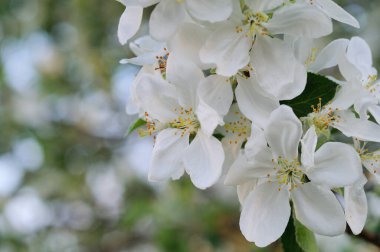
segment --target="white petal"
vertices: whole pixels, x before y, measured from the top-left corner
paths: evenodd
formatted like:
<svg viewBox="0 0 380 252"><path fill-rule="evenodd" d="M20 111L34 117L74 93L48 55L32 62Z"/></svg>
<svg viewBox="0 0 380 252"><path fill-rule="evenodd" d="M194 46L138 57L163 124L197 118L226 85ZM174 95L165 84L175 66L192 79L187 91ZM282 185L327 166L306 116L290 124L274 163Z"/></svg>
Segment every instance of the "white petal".
<svg viewBox="0 0 380 252"><path fill-rule="evenodd" d="M310 180L315 183L327 185L333 188L337 188L353 184L355 182L361 177L362 171L361 161L359 155L353 147L347 144L334 142L329 142L322 145L315 154L315 166L311 168L307 171L307 175Z"/></svg>
<svg viewBox="0 0 380 252"><path fill-rule="evenodd" d="M140 5L144 7L144 8L147 7L148 7L157 3L161 1L159 0L137 0L139 4ZM123 1L127 1L129 0L125 0Z"/></svg>
<svg viewBox="0 0 380 252"><path fill-rule="evenodd" d="M145 8L155 4L159 2L161 0L116 0L122 3L123 5L128 6L133 5L137 5L141 6Z"/></svg>
<svg viewBox="0 0 380 252"><path fill-rule="evenodd" d="M220 176L222 172L222 167L224 159L224 152L221 143L214 137L209 137L205 135L202 131L198 131L196 136L187 149L184 159L185 168L195 186L201 189L204 189L209 187L216 183Z"/></svg>
<svg viewBox="0 0 380 252"><path fill-rule="evenodd" d="M170 51L184 58L197 64L200 68L205 69L211 68L211 64L205 64L201 62L199 56L199 52L201 48L204 44L206 40L209 35L209 30L196 24L190 23L183 23L179 28L175 34L173 38L171 38L168 44Z"/></svg>
<svg viewBox="0 0 380 252"><path fill-rule="evenodd" d="M380 160L378 157L380 156L380 152L379 150L372 153L372 158L366 158L362 160L363 165L375 178L378 183L380 183Z"/></svg>
<svg viewBox="0 0 380 252"><path fill-rule="evenodd" d="M276 98L269 94L264 91L259 85L254 77L246 79L237 75L238 85L235 91L237 102L242 113L253 122L263 128L266 125L271 112L280 106L279 102Z"/></svg>
<svg viewBox="0 0 380 252"><path fill-rule="evenodd" d="M313 39L302 37L296 37L289 35L284 35L284 39L282 39L290 44L291 44L294 50L294 53L296 57L299 61L304 63L305 65L309 67L312 62L314 52L316 47L315 42Z"/></svg>
<svg viewBox="0 0 380 252"><path fill-rule="evenodd" d="M253 157L249 157L249 154L244 154L239 156L233 164L229 170L226 176L225 183L227 185L239 185L253 180L257 178L261 178L265 177L270 176L275 172L273 163L272 162L272 155L271 151L267 148L263 148L257 152Z"/></svg>
<svg viewBox="0 0 380 252"><path fill-rule="evenodd" d="M233 142L232 141L234 140L229 140L233 138L226 136L228 137L225 137L221 140L225 155L225 159L223 165L223 175L226 175L230 169L230 168L232 165L237 159L241 150L242 145L243 141Z"/></svg>
<svg viewBox="0 0 380 252"><path fill-rule="evenodd" d="M175 129L163 129L157 136L153 151L151 165L149 172L149 180L154 181L161 181L166 180L172 177L176 179L178 178L178 173L183 173L183 168L182 159L184 151L188 147L189 143L189 135L187 134L181 137L181 130Z"/></svg>
<svg viewBox="0 0 380 252"><path fill-rule="evenodd" d="M176 1L170 0L162 0L155 8L152 13L150 17L149 24L150 33L152 37L156 39L161 41L165 41L169 39L176 31L178 27L183 21L185 18L185 12L184 5Z"/></svg>
<svg viewBox="0 0 380 252"><path fill-rule="evenodd" d="M245 150L248 152L256 153L257 151L263 149L261 148L266 148L268 147L266 138L265 133L263 129L259 127L254 124L252 124L251 127L251 136L249 137L245 146Z"/></svg>
<svg viewBox="0 0 380 252"><path fill-rule="evenodd" d="M242 206L245 200L252 191L257 187L257 182L259 182L255 179L253 179L253 180L237 186L237 192L239 201Z"/></svg>
<svg viewBox="0 0 380 252"><path fill-rule="evenodd" d="M144 54L139 56L127 59L124 59L120 60L120 63L123 64L132 64L140 66L153 64L156 62L156 58L157 54L155 53L147 53L149 54Z"/></svg>
<svg viewBox="0 0 380 252"><path fill-rule="evenodd" d="M257 80L260 85L266 92L271 94L279 100L289 100L301 94L305 87L307 75L305 66L298 61L295 56L292 48L290 44L279 39L266 37L258 36L252 50L251 57L251 63L255 71L257 78Z"/></svg>
<svg viewBox="0 0 380 252"><path fill-rule="evenodd" d="M379 125L380 123L380 106L378 105L372 105L374 106L370 106L368 109L369 113L371 113L371 114Z"/></svg>
<svg viewBox="0 0 380 252"><path fill-rule="evenodd" d="M364 189L364 185L366 184L367 180L364 175L359 181L353 185L348 187L345 187L344 191L345 209L345 214L347 222L350 227L352 231L355 235L361 233L364 227L367 217L368 208L366 195Z"/></svg>
<svg viewBox="0 0 380 252"><path fill-rule="evenodd" d="M368 76L377 74L376 70L374 70L372 66L373 62L372 57L372 53L371 49L368 44L365 40L359 37L353 37L350 41L350 42L347 49L347 58L350 63L351 63L361 72L363 80L367 80Z"/></svg>
<svg viewBox="0 0 380 252"><path fill-rule="evenodd" d="M185 108L189 108L192 107L195 111L195 107L197 103L197 92L199 83L204 79L204 75L201 69L197 65L192 62L185 59L178 55L171 53L167 61L166 72L166 80L175 85L176 88L180 96L179 97L180 104Z"/></svg>
<svg viewBox="0 0 380 252"><path fill-rule="evenodd" d="M153 39L149 36L144 36L135 40L129 44L130 49L137 57L127 59L123 59L119 62L122 64L128 64L128 63L142 66L147 64L152 65L157 62L157 56L164 56L167 52L163 49L166 48L165 43L157 41Z"/></svg>
<svg viewBox="0 0 380 252"><path fill-rule="evenodd" d="M367 120L368 118L368 111L370 107L373 107L378 106L378 99L377 99L373 96L365 92L364 90L360 90L360 91L364 91L361 95L359 92L358 96L360 96L356 102L355 101L354 108L355 110L358 114L360 119Z"/></svg>
<svg viewBox="0 0 380 252"><path fill-rule="evenodd" d="M251 192L244 202L240 220L240 227L243 234L248 241L254 242L259 247L264 247L277 240L284 232L290 217L290 212L289 195L287 190L278 191L278 187L277 183L264 183L255 188L255 190Z"/></svg>
<svg viewBox="0 0 380 252"><path fill-rule="evenodd" d="M210 136L213 132L217 125L224 125L223 118L228 112L233 100L233 93L230 81L226 78L221 76L215 75L209 76L200 83L198 88L199 102L196 113L201 124L202 129L206 134Z"/></svg>
<svg viewBox="0 0 380 252"><path fill-rule="evenodd" d="M204 79L203 79L199 85L198 92L200 100L201 99L216 111L221 117L225 116L228 112L231 106L233 100L233 96L232 85L228 78L217 75L211 75Z"/></svg>
<svg viewBox="0 0 380 252"><path fill-rule="evenodd" d="M132 36L136 34L140 27L141 21L142 20L143 8L140 6L137 5L133 6L127 6L120 19L118 27L118 38L120 43L124 45Z"/></svg>
<svg viewBox="0 0 380 252"><path fill-rule="evenodd" d="M177 117L175 110L179 105L177 99L177 93L172 85L168 83L159 76L157 76L150 74L144 74L139 80L136 86L135 94L140 106L142 111L147 112L151 118L156 119L163 123L168 122L173 119Z"/></svg>
<svg viewBox="0 0 380 252"><path fill-rule="evenodd" d="M185 3L190 14L197 19L202 20L213 22L217 22L226 20L230 16L232 12L232 0L186 0Z"/></svg>
<svg viewBox="0 0 380 252"><path fill-rule="evenodd" d="M343 111L338 112L339 118L332 126L336 128L342 132L342 133L348 137L355 137L360 139L364 141L380 142L380 125L367 120L361 119L356 118L353 112Z"/></svg>
<svg viewBox="0 0 380 252"><path fill-rule="evenodd" d="M202 99L200 99L197 107L195 112L199 121L201 125L202 132L208 136L211 136L218 125L222 125L223 124L223 120L221 116L217 113L217 111L204 102Z"/></svg>
<svg viewBox="0 0 380 252"><path fill-rule="evenodd" d="M143 54L157 52L161 50L165 47L165 43L161 42L155 40L149 36L143 36L139 38L130 43L129 46L132 51L135 55L141 55Z"/></svg>
<svg viewBox="0 0 380 252"><path fill-rule="evenodd" d="M264 1L260 0L247 0L246 3L249 7L251 9L258 12L260 11L264 11L271 10L281 5L285 1L281 0L268 0Z"/></svg>
<svg viewBox="0 0 380 252"><path fill-rule="evenodd" d="M240 111L238 107L237 103L233 103L228 113L224 118L224 125L216 129L225 137L221 140L225 153L225 160L223 166L224 175L229 169L238 156L238 155L241 150L242 145L247 139L251 134L251 123Z"/></svg>
<svg viewBox="0 0 380 252"><path fill-rule="evenodd" d="M236 25L230 22L224 22L223 25L212 33L210 35L205 44L200 51L201 62L209 64L214 63L217 67L217 74L229 77L237 73L239 69L245 67L249 62L249 51L251 48L252 39L245 36L244 32L238 33L236 31Z"/></svg>
<svg viewBox="0 0 380 252"><path fill-rule="evenodd" d="M347 50L346 56L345 58L346 62L342 59L340 63L339 68L342 74L347 80L358 79L364 82L368 82L368 76L377 74L377 72L372 66L373 61L372 60L372 53L370 48L366 41L359 37L353 37L350 41Z"/></svg>
<svg viewBox="0 0 380 252"><path fill-rule="evenodd" d="M344 56L344 54L346 51L349 41L350 40L344 39L339 39L333 41L324 48L321 51L318 55L316 59L311 65L309 69L312 72L317 73L324 69L330 68L338 65L339 61L339 58Z"/></svg>
<svg viewBox="0 0 380 252"><path fill-rule="evenodd" d="M330 236L338 235L344 233L346 226L345 218L343 210L339 202L330 190L313 184L314 183L308 183L301 185L296 189L291 192L292 199L294 206L296 217L302 224L312 231L318 234Z"/></svg>
<svg viewBox="0 0 380 252"><path fill-rule="evenodd" d="M284 100L289 100L294 98L301 94L304 90L306 85L307 79L307 70L305 65L297 60L295 66L294 70L293 68L294 74L294 78L293 82L288 83L287 86L289 89L287 93L279 95L277 99Z"/></svg>
<svg viewBox="0 0 380 252"><path fill-rule="evenodd" d="M378 80L376 80L371 86L371 90L373 90L372 95L376 97L376 98L380 100L380 79Z"/></svg>
<svg viewBox="0 0 380 252"><path fill-rule="evenodd" d="M272 34L287 34L299 37L313 38L317 38L328 35L332 32L332 24L331 19L324 14L324 13L313 7L301 4L293 4L283 8L278 11L274 12L273 18L270 20L266 26Z"/></svg>
<svg viewBox="0 0 380 252"><path fill-rule="evenodd" d="M338 21L352 26L356 28L360 28L359 22L350 14L334 2L331 0L317 0L317 1L319 5L326 14L333 19L334 19Z"/></svg>
<svg viewBox="0 0 380 252"><path fill-rule="evenodd" d="M279 108L272 112L270 116L268 125L265 129L265 133L267 141L273 152L275 156L285 158L289 160L293 160L297 158L298 154L298 147L302 134L302 125L300 121L296 116L290 107L283 105L282 104Z"/></svg>
<svg viewBox="0 0 380 252"><path fill-rule="evenodd" d="M140 70L134 79L131 84L130 91L131 93L129 98L128 99L126 109L127 114L133 115L134 114L140 113L141 117L145 111L141 108L141 102L139 99L142 97L138 97L137 91L141 78L146 75L151 75L149 74L155 75L156 73L153 66L145 65Z"/></svg>
<svg viewBox="0 0 380 252"><path fill-rule="evenodd" d="M348 109L360 98L362 92L360 91L364 88L360 85L356 85L355 83L347 82L343 84L338 89L332 102L329 106L330 108L335 109L343 110Z"/></svg>
<svg viewBox="0 0 380 252"><path fill-rule="evenodd" d="M301 141L302 147L301 162L303 166L308 168L314 166L314 155L317 144L318 138L314 126L312 126L305 134Z"/></svg>

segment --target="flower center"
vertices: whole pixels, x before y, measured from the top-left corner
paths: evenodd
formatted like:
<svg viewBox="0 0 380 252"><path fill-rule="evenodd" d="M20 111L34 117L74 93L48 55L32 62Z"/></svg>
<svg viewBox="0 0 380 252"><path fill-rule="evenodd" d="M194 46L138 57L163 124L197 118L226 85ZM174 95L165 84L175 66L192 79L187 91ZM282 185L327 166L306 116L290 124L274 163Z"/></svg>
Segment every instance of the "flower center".
<svg viewBox="0 0 380 252"><path fill-rule="evenodd" d="M183 136L188 133L192 134L197 132L200 126L200 123L197 118L191 107L187 110L182 107L178 107L180 108L175 108L174 110L178 115L178 117L169 122L169 127L179 129L183 130L182 131L181 136Z"/></svg>
<svg viewBox="0 0 380 252"><path fill-rule="evenodd" d="M151 118L147 112L145 112L146 129L138 129L138 132L141 137L151 136L160 131L167 128L173 128L182 130L181 133L181 137L188 133L193 134L197 132L200 127L200 123L194 113L192 107L187 110L182 107L179 107L174 109L174 110L178 116L172 120L167 123L163 123L157 120Z"/></svg>
<svg viewBox="0 0 380 252"><path fill-rule="evenodd" d="M311 51L308 57L304 63L308 68L311 64L315 62L318 50L318 48L313 47L311 50Z"/></svg>
<svg viewBox="0 0 380 252"><path fill-rule="evenodd" d="M334 110L331 108L326 108L326 106L322 106L322 100L323 99L319 98L319 102L316 107L313 104L311 108L312 108L313 112L309 114L306 118L306 123L310 126L314 125L316 130L317 135L324 135L328 137L330 133L330 129L329 127L335 122L339 120L339 116L336 115Z"/></svg>
<svg viewBox="0 0 380 252"><path fill-rule="evenodd" d="M267 29L263 26L263 23L267 23L270 18L270 16L263 12L254 12L246 6L243 12L245 18L243 21L243 25L241 26L237 26L236 29L236 33L240 33L244 31L246 32L245 36L255 38L253 37L257 34L265 35L269 35L269 33Z"/></svg>
<svg viewBox="0 0 380 252"><path fill-rule="evenodd" d="M145 129L141 128L140 127L137 131L140 137L152 136L155 133L159 131L163 128L164 128L164 125L158 121L150 118L150 117L147 111L144 114L146 124L146 128Z"/></svg>
<svg viewBox="0 0 380 252"><path fill-rule="evenodd" d="M166 73L167 61L170 54L167 50L168 49L164 48L165 54L162 56L156 56L157 61L157 65L159 65L154 69L160 71L163 78L166 79Z"/></svg>
<svg viewBox="0 0 380 252"><path fill-rule="evenodd" d="M367 82L363 85L368 92L372 95L377 98L380 98L380 83L375 81L377 80L377 78L377 74L368 76Z"/></svg>
<svg viewBox="0 0 380 252"><path fill-rule="evenodd" d="M372 168L374 174L379 173L380 169L378 166L378 164L380 160L380 154L376 153L363 153L365 154L360 154L361 160L366 163Z"/></svg>
<svg viewBox="0 0 380 252"><path fill-rule="evenodd" d="M368 152L370 151L366 148L366 144L368 143L364 143L361 147L360 143L356 148L356 152L357 151L363 163L367 163L372 169L375 174L379 172L380 171L380 167L378 167L378 166L380 159L380 154L377 150L377 152Z"/></svg>
<svg viewBox="0 0 380 252"><path fill-rule="evenodd" d="M273 160L271 161L275 164L274 168L276 171L275 177L279 185L279 191L284 187L285 187L290 191L298 187L299 184L303 184L304 174L301 168L300 169L301 165L299 161L295 159L296 160L290 160L290 161L281 157L279 157L277 161Z"/></svg>
<svg viewBox="0 0 380 252"><path fill-rule="evenodd" d="M227 143L232 144L236 144L241 143L251 134L251 130L250 125L251 124L250 120L243 116L239 111L235 111L234 113L236 117L236 119L230 122L226 122L223 126L225 130L226 134L228 134L232 136Z"/></svg>

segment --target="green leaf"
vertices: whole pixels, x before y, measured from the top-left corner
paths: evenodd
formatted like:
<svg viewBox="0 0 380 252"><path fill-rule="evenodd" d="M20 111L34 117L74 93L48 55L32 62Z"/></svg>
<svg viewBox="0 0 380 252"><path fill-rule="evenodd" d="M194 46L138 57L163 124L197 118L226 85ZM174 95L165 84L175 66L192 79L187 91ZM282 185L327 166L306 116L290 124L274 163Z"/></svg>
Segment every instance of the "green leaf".
<svg viewBox="0 0 380 252"><path fill-rule="evenodd" d="M223 134L219 133L215 133L212 135L220 141L225 137Z"/></svg>
<svg viewBox="0 0 380 252"><path fill-rule="evenodd" d="M298 220L294 218L293 221L294 223L296 240L299 246L300 247L306 252L318 252L318 248L315 237L314 233L301 224Z"/></svg>
<svg viewBox="0 0 380 252"><path fill-rule="evenodd" d="M312 110L311 106L316 106L319 102L320 98L322 102L322 106L326 104L334 98L338 84L323 76L316 74L312 73L308 73L307 82L305 89L302 94L291 100L283 101L280 103L290 106L298 117L304 117L313 111Z"/></svg>
<svg viewBox="0 0 380 252"><path fill-rule="evenodd" d="M146 121L140 118L138 119L132 124L128 130L127 135L127 136L129 135L138 128L142 126L146 125Z"/></svg>
<svg viewBox="0 0 380 252"><path fill-rule="evenodd" d="M284 252L304 252L302 248L298 245L296 238L296 233L293 218L291 215L287 226L284 233L281 238L281 240Z"/></svg>
<svg viewBox="0 0 380 252"><path fill-rule="evenodd" d="M314 233L309 230L304 226L295 218L291 216L285 231L281 238L282 243L284 252L318 252L318 249Z"/></svg>

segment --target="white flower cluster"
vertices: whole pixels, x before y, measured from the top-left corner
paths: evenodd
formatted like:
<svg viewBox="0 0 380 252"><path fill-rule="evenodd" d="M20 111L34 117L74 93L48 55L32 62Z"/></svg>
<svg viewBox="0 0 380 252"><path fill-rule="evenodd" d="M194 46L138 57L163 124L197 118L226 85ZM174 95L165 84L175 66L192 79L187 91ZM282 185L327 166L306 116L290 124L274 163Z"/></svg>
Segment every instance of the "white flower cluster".
<svg viewBox="0 0 380 252"><path fill-rule="evenodd" d="M155 136L155 142L149 176L153 182L179 178L186 172L195 186L201 189L210 187L223 177L225 184L236 186L242 207L240 227L246 239L260 246L266 246L282 236L290 217L292 203L296 220L315 233L332 236L344 233L347 223L355 234L361 233L368 213L364 187L369 177L379 180L380 151L369 152L365 147L367 142L380 142L380 87L372 61L371 51L365 41L357 37L336 40L320 51L313 47L314 40L332 33L332 19L359 28L358 21L331 0L118 0L126 6L118 30L119 41L124 45L140 28L144 8L155 5L149 20L149 34L139 38L128 44L137 57L121 61L143 66L133 82L127 113L139 115L147 125L138 130L141 136ZM321 88L317 85L307 87L308 75L317 76L323 74L339 86L330 86L326 92L333 92L333 100L320 102L314 107L304 106L305 117L297 116L289 102L305 92L316 92ZM333 138L332 130L341 133L340 142Z"/></svg>

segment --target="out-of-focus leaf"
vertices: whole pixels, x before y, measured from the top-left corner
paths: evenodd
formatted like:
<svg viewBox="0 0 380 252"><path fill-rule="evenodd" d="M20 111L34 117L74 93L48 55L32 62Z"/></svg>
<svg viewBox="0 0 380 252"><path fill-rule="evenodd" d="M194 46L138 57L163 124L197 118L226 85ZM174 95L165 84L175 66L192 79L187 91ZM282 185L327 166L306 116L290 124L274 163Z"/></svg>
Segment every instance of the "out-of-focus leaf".
<svg viewBox="0 0 380 252"><path fill-rule="evenodd" d="M311 111L312 113L311 107L317 105L321 98L322 106L324 105L334 98L336 91L338 85L331 80L323 76L316 74L312 73L308 73L307 82L305 89L302 94L291 100L281 101L281 104L284 104L290 106L298 117L303 117L307 116Z"/></svg>
<svg viewBox="0 0 380 252"><path fill-rule="evenodd" d="M128 130L127 135L127 136L129 135L138 128L142 126L146 125L146 121L140 118L138 119L132 124Z"/></svg>
<svg viewBox="0 0 380 252"><path fill-rule="evenodd" d="M225 137L223 134L219 133L216 133L212 135L220 141Z"/></svg>

